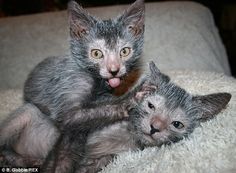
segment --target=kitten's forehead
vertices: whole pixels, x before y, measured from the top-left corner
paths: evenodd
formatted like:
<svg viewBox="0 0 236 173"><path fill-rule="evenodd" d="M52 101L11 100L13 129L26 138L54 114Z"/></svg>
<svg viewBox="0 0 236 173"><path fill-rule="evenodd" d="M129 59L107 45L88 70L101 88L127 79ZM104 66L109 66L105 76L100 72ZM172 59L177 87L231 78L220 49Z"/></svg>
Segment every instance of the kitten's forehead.
<svg viewBox="0 0 236 173"><path fill-rule="evenodd" d="M103 49L107 46L106 45L105 39L94 39L93 41L89 43L89 47L90 47L94 49L96 48L97 49Z"/></svg>
<svg viewBox="0 0 236 173"><path fill-rule="evenodd" d="M89 47L92 49L99 49L105 52L110 52L111 50L118 51L123 48L126 47L131 47L130 43L126 42L125 40L118 37L116 42L112 48L111 47L105 38L95 39L94 38L93 42L89 43Z"/></svg>
<svg viewBox="0 0 236 173"><path fill-rule="evenodd" d="M118 40L121 36L121 25L120 27L119 23L112 21L114 20L108 19L110 20L104 20L97 23L97 38L100 39L104 39L107 45L108 45L112 48L114 48L117 44Z"/></svg>
<svg viewBox="0 0 236 173"><path fill-rule="evenodd" d="M145 98L147 99L143 99L150 102L155 105L160 106L164 106L166 101L166 98L160 95L156 94L152 95L149 96Z"/></svg>
<svg viewBox="0 0 236 173"><path fill-rule="evenodd" d="M187 115L185 111L183 111L183 109L179 107L175 109L171 112L173 118L177 120L183 120L181 121L186 120Z"/></svg>
<svg viewBox="0 0 236 173"><path fill-rule="evenodd" d="M186 102L190 102L190 98L191 98L189 94L183 89L173 83L169 82L171 83L165 83L161 84L158 91L157 90L157 94L161 95L166 98L166 104L169 108L186 107L184 106L188 103Z"/></svg>
<svg viewBox="0 0 236 173"><path fill-rule="evenodd" d="M155 107L155 111L160 117L159 113L161 112L163 117L164 116L167 116L172 119L175 120L180 120L185 122L183 123L187 123L187 115L186 113L180 105L175 105L172 107L171 108L169 104L168 106L168 99L163 96L156 94L152 95L151 95L145 99L144 98L144 102L148 102L152 103ZM148 104L143 103L146 105Z"/></svg>
<svg viewBox="0 0 236 173"><path fill-rule="evenodd" d="M174 96L170 97L170 95L166 95L162 93L156 92L151 95L147 96L143 101L150 102L154 105L158 107L161 107L168 110L173 112L174 111L178 110L178 112L184 108L185 103L182 102L183 98L179 96ZM184 112L183 110L182 113Z"/></svg>

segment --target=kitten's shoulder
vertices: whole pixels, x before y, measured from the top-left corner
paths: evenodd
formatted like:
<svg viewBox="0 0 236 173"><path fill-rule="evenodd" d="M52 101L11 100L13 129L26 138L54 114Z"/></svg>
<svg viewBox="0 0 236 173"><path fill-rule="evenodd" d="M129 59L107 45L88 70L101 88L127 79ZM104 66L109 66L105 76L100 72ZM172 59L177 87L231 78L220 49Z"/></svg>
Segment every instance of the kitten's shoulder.
<svg viewBox="0 0 236 173"><path fill-rule="evenodd" d="M129 134L128 127L128 122L126 121L121 121L123 122L118 122L105 127L103 129L99 130L96 131L88 136L86 147L90 154L90 156L96 157L100 157L100 156L123 152L128 150L137 148L135 141L134 142L133 137L130 132Z"/></svg>
<svg viewBox="0 0 236 173"><path fill-rule="evenodd" d="M58 73L56 74L63 73L74 72L78 70L79 67L74 60L70 55L65 55L63 56L54 56L46 58L38 64L36 66L31 72L31 75L35 74L44 73L46 72L50 74L53 73L53 74Z"/></svg>
<svg viewBox="0 0 236 173"><path fill-rule="evenodd" d="M66 55L62 56L51 56L46 58L37 65L38 66L46 66L50 65L55 66L58 64L62 64L61 63L65 64L65 65L73 62L73 60L70 55Z"/></svg>

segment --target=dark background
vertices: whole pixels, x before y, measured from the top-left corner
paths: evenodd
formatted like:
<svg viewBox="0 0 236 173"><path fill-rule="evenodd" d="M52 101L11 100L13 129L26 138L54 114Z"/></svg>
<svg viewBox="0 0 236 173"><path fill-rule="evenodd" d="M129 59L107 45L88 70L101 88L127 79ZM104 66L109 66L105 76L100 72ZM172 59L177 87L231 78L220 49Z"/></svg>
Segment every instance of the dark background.
<svg viewBox="0 0 236 173"><path fill-rule="evenodd" d="M217 27L219 28L220 34L226 48L229 59L232 74L236 77L236 0L194 0L208 7L212 11ZM0 0L0 17L15 16L17 15L30 14L48 11L55 11L67 9L66 8L68 0ZM101 1L97 0L79 0L79 3L84 7L91 7L108 5L129 4L135 1L133 0L105 0ZM147 0L144 2L164 1L166 0Z"/></svg>

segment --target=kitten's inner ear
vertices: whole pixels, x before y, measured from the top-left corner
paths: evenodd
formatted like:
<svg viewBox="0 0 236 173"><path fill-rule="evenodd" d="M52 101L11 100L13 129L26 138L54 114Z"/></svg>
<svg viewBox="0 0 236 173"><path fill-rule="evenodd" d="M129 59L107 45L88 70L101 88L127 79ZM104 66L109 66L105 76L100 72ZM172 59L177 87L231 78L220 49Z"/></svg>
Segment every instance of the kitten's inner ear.
<svg viewBox="0 0 236 173"><path fill-rule="evenodd" d="M144 31L144 17L145 7L144 0L136 0L124 13L120 18L120 19L126 26L129 31L135 36L142 34Z"/></svg>
<svg viewBox="0 0 236 173"><path fill-rule="evenodd" d="M149 95L155 92L158 88L159 87L151 84L147 81L145 81L142 85L139 91L137 91L135 95L135 99L138 101L142 100L146 95Z"/></svg>
<svg viewBox="0 0 236 173"><path fill-rule="evenodd" d="M200 117L200 121L202 121L203 122L213 118L214 117L223 109L224 109L230 100L231 98L231 94L227 93L214 93L216 94L212 94L203 96L199 96L193 97L193 101L198 105L202 112L202 117Z"/></svg>
<svg viewBox="0 0 236 173"><path fill-rule="evenodd" d="M70 34L72 38L81 38L89 33L89 30L92 28L96 21L92 16L88 14L85 10L74 1L70 1L68 4L68 10L70 26Z"/></svg>

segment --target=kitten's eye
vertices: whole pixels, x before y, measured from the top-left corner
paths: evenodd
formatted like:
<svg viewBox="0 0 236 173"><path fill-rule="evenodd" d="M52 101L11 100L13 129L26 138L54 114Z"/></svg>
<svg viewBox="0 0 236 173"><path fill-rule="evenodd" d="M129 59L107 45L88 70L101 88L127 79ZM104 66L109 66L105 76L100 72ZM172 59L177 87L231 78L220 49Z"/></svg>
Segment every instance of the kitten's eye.
<svg viewBox="0 0 236 173"><path fill-rule="evenodd" d="M155 110L155 107L152 103L148 102L148 106L150 109Z"/></svg>
<svg viewBox="0 0 236 173"><path fill-rule="evenodd" d="M129 47L125 47L121 49L120 54L121 59L123 57L127 57L131 52L131 48Z"/></svg>
<svg viewBox="0 0 236 173"><path fill-rule="evenodd" d="M91 49L91 56L95 59L99 59L103 57L103 54L101 50L97 49L93 49L92 51Z"/></svg>
<svg viewBox="0 0 236 173"><path fill-rule="evenodd" d="M182 129L184 126L181 122L177 121L173 121L172 123L174 127L178 129Z"/></svg>

